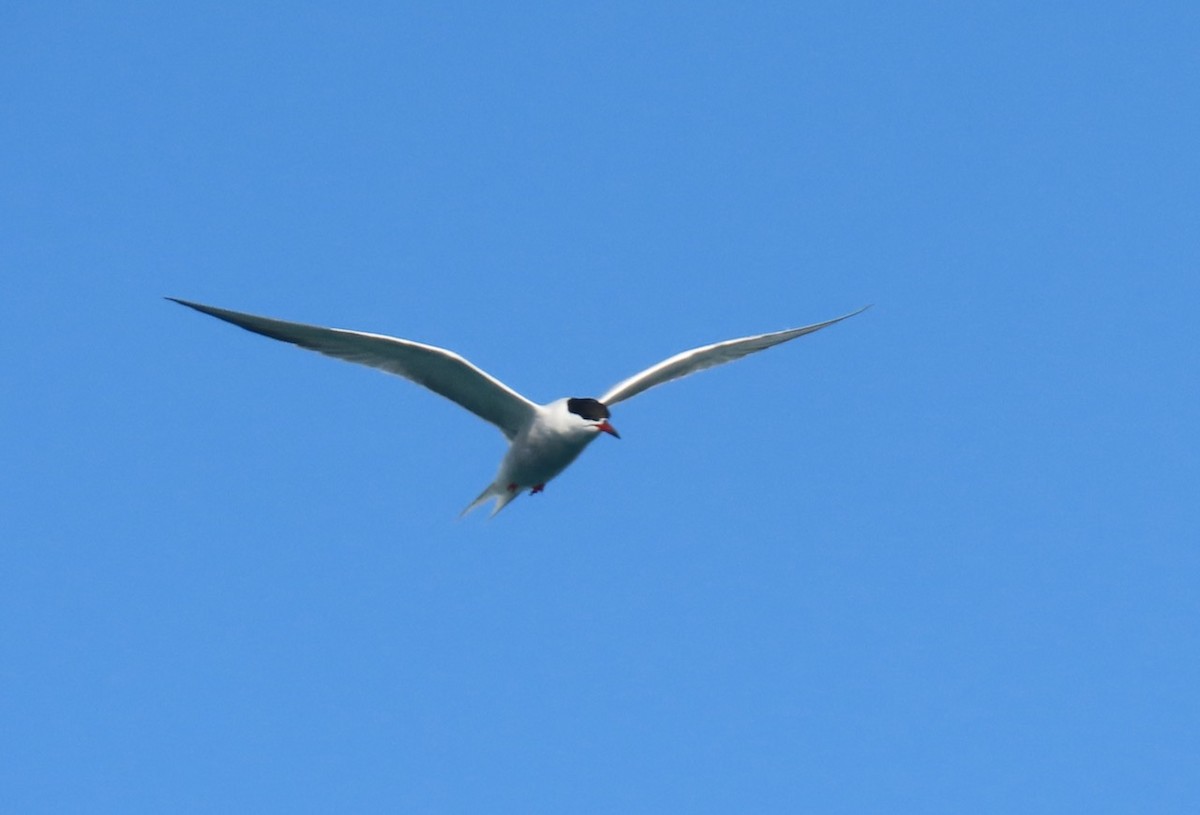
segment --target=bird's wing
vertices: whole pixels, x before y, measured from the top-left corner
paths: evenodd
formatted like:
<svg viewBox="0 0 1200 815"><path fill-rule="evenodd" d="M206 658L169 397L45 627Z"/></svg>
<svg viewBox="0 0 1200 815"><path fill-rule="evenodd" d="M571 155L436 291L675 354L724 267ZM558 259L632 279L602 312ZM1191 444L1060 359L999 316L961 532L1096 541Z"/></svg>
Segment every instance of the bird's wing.
<svg viewBox="0 0 1200 815"><path fill-rule="evenodd" d="M648 389L702 370L736 360L748 355L813 332L856 315L870 307L866 306L856 311L834 319L812 325L771 333L719 342L679 353L621 382L610 389L599 401L610 406L636 395Z"/></svg>
<svg viewBox="0 0 1200 815"><path fill-rule="evenodd" d="M368 365L406 378L447 398L496 426L511 440L530 419L536 410L535 404L453 352L437 347L382 335L295 323L242 313L172 298L167 299L225 321L252 332L347 361Z"/></svg>

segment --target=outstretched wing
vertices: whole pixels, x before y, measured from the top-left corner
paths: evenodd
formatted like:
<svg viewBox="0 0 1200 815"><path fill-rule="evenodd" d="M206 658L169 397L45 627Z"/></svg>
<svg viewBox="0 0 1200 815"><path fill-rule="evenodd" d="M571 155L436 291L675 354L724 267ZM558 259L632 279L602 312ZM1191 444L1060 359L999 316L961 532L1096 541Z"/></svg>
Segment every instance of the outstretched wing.
<svg viewBox="0 0 1200 815"><path fill-rule="evenodd" d="M691 374L704 369L724 364L818 330L856 315L866 310L867 306L852 313L827 321L803 327L721 342L685 351L669 358L621 382L609 390L599 401L610 406L636 395L648 389Z"/></svg>
<svg viewBox="0 0 1200 815"><path fill-rule="evenodd" d="M295 323L242 313L172 298L167 299L253 332L340 359L370 366L404 377L454 402L496 426L511 440L532 417L537 408L532 402L453 352L437 347L382 335Z"/></svg>

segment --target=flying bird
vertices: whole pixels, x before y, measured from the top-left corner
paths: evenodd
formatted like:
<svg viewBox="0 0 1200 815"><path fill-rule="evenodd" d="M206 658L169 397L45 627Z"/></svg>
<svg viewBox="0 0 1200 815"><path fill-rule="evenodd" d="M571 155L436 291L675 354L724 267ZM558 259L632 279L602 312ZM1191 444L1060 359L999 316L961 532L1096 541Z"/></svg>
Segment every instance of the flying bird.
<svg viewBox="0 0 1200 815"><path fill-rule="evenodd" d="M533 402L452 351L414 341L377 334L303 324L248 314L169 297L165 298L249 331L340 359L371 366L408 379L452 401L499 428L510 443L495 478L463 512L463 516L494 497L493 517L525 489L536 495L602 433L621 438L611 422L610 407L651 388L707 368L720 365L816 331L863 312L868 306L846 315L812 325L715 343L681 352L622 381L598 398L572 397L541 404Z"/></svg>

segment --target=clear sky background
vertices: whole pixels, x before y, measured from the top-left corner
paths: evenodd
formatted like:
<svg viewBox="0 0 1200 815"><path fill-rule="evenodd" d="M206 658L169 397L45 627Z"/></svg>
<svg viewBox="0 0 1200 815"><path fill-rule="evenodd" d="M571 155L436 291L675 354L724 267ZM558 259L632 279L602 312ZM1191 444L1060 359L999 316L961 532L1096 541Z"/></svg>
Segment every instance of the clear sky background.
<svg viewBox="0 0 1200 815"><path fill-rule="evenodd" d="M8 3L0 14L0 251L4 386L0 395L0 808L7 812L1127 813L1200 811L1200 504L1197 304L1200 300L1200 11L1195 3L727 4ZM492 426L404 381L256 337L160 299L165 294L282 318L388 333L453 348L535 400L594 395L645 366L692 345L823 320L874 302L868 313L812 336L642 395L613 411L623 440L600 439L542 495L520 498L496 518L456 515L492 478L505 442Z"/></svg>

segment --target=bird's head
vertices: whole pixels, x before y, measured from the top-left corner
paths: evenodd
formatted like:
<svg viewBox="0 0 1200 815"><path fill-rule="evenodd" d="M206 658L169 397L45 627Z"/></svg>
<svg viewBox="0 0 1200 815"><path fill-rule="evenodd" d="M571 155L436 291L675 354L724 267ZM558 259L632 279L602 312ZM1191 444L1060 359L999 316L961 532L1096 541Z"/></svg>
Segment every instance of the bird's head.
<svg viewBox="0 0 1200 815"><path fill-rule="evenodd" d="M594 398L570 398L565 401L567 410L581 426L591 430L607 433L619 439L619 434L609 422L610 412L607 406Z"/></svg>

